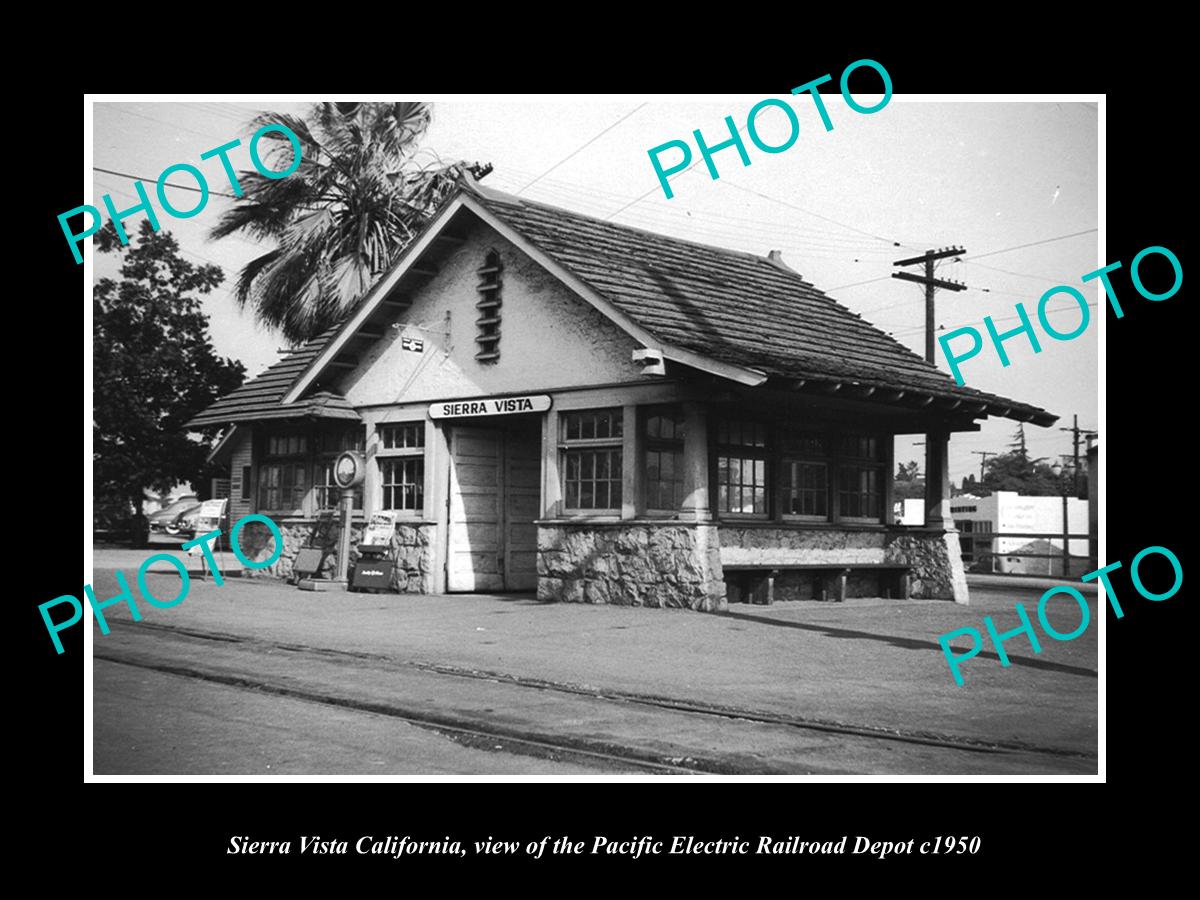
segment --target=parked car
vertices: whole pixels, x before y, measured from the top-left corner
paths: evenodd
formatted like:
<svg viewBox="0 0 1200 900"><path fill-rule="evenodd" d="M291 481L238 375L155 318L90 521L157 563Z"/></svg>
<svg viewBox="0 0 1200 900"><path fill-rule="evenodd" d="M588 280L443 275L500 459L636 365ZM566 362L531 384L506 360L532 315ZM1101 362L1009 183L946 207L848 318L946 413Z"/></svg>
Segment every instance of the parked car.
<svg viewBox="0 0 1200 900"><path fill-rule="evenodd" d="M180 513L168 530L170 534L183 536L189 539L195 536L196 530L196 523L203 505L197 504Z"/></svg>
<svg viewBox="0 0 1200 900"><path fill-rule="evenodd" d="M176 500L166 507L149 515L150 528L152 532L163 532L177 535L178 531L172 531L171 528L180 515L198 503L196 495L187 495Z"/></svg>

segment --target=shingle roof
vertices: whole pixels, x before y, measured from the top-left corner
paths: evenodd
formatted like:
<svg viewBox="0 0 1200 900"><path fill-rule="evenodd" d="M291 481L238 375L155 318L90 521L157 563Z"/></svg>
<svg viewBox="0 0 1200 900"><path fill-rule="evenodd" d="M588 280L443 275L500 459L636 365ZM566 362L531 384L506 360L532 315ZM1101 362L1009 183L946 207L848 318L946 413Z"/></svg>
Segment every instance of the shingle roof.
<svg viewBox="0 0 1200 900"><path fill-rule="evenodd" d="M947 374L833 299L785 265L748 253L710 246L608 222L472 185L465 187L487 210L565 267L634 322L662 342L714 360L756 370L777 378L846 383L988 405L987 412L1048 426L1058 419L1044 409L956 384ZM190 426L311 415L358 420L358 416L343 397L326 391L283 407L280 400L315 361L339 330L339 325L294 352L193 419Z"/></svg>
<svg viewBox="0 0 1200 900"><path fill-rule="evenodd" d="M290 352L259 375L220 399L189 421L188 426L194 428L260 420L307 417L361 421L361 418L344 397L329 391L321 391L292 404L281 405L281 401L288 390L315 359L337 332L337 327L328 330L299 349Z"/></svg>
<svg viewBox="0 0 1200 900"><path fill-rule="evenodd" d="M646 330L664 342L715 359L786 378L856 382L867 386L919 391L938 397L990 404L1045 426L1058 419L1043 409L956 384L948 375L811 284L796 272L765 257L691 242L608 222L493 191L480 191L482 203L492 212L570 270Z"/></svg>

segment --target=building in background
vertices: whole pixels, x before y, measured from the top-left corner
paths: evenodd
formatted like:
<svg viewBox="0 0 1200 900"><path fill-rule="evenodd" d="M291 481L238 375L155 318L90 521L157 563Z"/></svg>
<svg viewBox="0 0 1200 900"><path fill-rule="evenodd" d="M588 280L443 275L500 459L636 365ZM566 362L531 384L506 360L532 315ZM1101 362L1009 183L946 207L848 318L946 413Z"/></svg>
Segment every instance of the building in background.
<svg viewBox="0 0 1200 900"><path fill-rule="evenodd" d="M950 510L960 537L964 564L970 571L1063 576L1063 498L1059 496L1023 496L1015 492L999 491L985 497L958 496L951 500ZM1069 533L1081 537L1068 540L1069 563L1066 577L1073 578L1089 570L1089 502L1069 496L1067 500Z"/></svg>

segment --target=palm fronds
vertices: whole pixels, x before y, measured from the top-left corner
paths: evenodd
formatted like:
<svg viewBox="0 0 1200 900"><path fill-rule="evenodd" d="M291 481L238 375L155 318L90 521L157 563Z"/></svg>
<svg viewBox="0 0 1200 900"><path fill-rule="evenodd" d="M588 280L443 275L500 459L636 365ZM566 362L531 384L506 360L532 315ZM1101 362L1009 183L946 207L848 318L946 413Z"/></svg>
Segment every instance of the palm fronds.
<svg viewBox="0 0 1200 900"><path fill-rule="evenodd" d="M258 320L280 331L287 341L297 345L326 330L363 297L453 189L465 164L455 163L418 167L413 158L432 118L428 103L316 103L305 117L263 114L250 123L253 130L279 122L293 131L302 143L302 159L298 170L284 178L270 178L258 172L238 173L244 196L219 219L210 236L220 238L240 232L258 240L275 242L273 248L243 267L234 290L238 304L251 306ZM265 166L279 172L291 165L294 151L286 134L276 131L263 133L257 151Z"/></svg>

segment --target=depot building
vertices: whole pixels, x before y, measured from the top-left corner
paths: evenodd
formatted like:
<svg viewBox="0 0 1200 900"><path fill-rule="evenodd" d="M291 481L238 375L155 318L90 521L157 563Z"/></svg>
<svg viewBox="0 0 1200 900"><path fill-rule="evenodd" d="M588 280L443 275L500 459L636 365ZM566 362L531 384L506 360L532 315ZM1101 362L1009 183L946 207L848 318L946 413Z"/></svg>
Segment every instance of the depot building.
<svg viewBox="0 0 1200 900"><path fill-rule="evenodd" d="M197 416L190 426L225 428L214 458L229 465L232 519L259 512L280 525L285 548L270 573L288 578L300 548L338 543L328 526L339 497L333 462L347 448L365 453L366 477L354 500L355 533L377 510L395 512L392 590L423 593L533 591L542 599L712 609L737 601L905 595L966 601L966 585L949 508L948 438L993 415L1047 426L1057 419L1042 409L962 386L816 288L778 258L716 248L622 226L493 191L467 180L342 324L298 349ZM923 527L899 526L892 520L893 438L900 433L926 435L927 509ZM275 539L263 528L256 541L248 526L241 542L266 559Z"/></svg>

